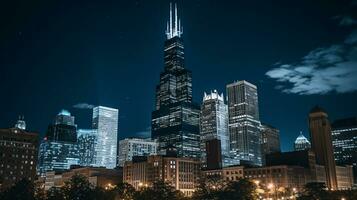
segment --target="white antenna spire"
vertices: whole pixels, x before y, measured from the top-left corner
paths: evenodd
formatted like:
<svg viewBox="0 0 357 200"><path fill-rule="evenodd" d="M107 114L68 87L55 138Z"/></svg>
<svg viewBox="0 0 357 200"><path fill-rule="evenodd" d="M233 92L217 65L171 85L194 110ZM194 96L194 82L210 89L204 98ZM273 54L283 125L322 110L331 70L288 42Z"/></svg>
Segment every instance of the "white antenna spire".
<svg viewBox="0 0 357 200"><path fill-rule="evenodd" d="M170 5L170 18L168 23L167 24L167 28L166 33L167 39L170 39L177 36L180 38L183 32L183 28L181 26L181 22L179 18L178 17L177 5L175 2L175 6L174 11L173 11L172 4L171 2ZM174 15L173 17L173 13L174 12L175 17Z"/></svg>
<svg viewBox="0 0 357 200"><path fill-rule="evenodd" d="M172 3L170 3L170 38L174 37L173 36L172 29Z"/></svg>

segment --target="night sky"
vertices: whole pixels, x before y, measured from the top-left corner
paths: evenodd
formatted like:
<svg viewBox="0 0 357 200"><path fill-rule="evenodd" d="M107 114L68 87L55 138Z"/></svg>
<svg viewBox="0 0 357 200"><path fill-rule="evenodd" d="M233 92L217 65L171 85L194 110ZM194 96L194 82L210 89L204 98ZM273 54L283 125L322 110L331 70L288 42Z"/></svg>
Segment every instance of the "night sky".
<svg viewBox="0 0 357 200"><path fill-rule="evenodd" d="M29 130L36 131L43 134L60 109L68 109L75 117L79 128L90 128L92 104L119 108L119 132L120 138L131 136L149 136L151 112L154 108L155 87L159 80L159 75L163 68L163 43L165 39L164 33L169 14L169 1L160 0L72 1L13 1L0 4L0 128L12 127L19 115L24 115ZM216 89L220 92L225 92L225 85L234 81L243 79L258 85L260 117L262 122L270 124L280 129L283 150L291 150L293 142L301 129L307 137L307 116L310 109L317 104L325 108L331 120L346 117L357 116L357 1L330 0L278 1L256 1L186 0L178 2L179 13L184 28L185 60L186 67L193 72L193 95L196 102L202 102L203 92Z"/></svg>

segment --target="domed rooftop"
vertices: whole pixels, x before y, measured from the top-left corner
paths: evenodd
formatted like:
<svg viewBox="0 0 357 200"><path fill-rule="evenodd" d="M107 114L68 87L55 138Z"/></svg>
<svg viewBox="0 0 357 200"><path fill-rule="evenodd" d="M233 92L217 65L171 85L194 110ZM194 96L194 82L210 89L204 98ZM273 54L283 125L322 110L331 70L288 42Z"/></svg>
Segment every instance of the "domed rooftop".
<svg viewBox="0 0 357 200"><path fill-rule="evenodd" d="M322 108L319 106L317 105L313 107L310 111L310 113L316 113L321 112L326 113L326 111Z"/></svg>
<svg viewBox="0 0 357 200"><path fill-rule="evenodd" d="M301 144L306 143L310 144L309 140L302 134L302 133L301 131L300 134L297 138L296 137L295 144Z"/></svg>
<svg viewBox="0 0 357 200"><path fill-rule="evenodd" d="M71 113L67 110L63 109L57 114L60 115L71 116Z"/></svg>

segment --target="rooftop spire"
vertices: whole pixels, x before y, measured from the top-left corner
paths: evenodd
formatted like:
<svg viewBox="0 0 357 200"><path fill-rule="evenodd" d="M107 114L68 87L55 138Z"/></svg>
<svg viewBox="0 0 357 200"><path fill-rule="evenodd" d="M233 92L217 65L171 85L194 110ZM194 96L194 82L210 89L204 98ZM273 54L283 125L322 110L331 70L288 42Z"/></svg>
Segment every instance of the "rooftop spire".
<svg viewBox="0 0 357 200"><path fill-rule="evenodd" d="M173 13L172 8L172 3L170 3L170 18L168 24L167 22L167 26L166 33L167 39L170 39L177 36L180 38L183 33L180 20L178 17L177 5L175 2L175 8ZM174 16L173 18L173 14L174 12Z"/></svg>

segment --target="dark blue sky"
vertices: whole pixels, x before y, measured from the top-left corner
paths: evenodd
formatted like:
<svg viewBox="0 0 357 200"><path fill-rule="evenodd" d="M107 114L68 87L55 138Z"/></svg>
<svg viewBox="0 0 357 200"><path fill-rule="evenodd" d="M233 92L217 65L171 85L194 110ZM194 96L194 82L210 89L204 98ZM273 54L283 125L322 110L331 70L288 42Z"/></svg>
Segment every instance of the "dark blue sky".
<svg viewBox="0 0 357 200"><path fill-rule="evenodd" d="M67 109L75 116L79 128L90 128L91 110L74 108L77 103L84 103L114 107L120 109L119 129L121 138L129 136L145 135L150 124L151 112L154 107L155 86L158 82L160 73L163 68L163 48L165 26L169 13L169 1L159 0L152 1L148 0L103 1L11 1L0 6L0 28L0 127L4 128L12 126L20 114L24 114L29 129L43 134L49 124L60 109ZM344 117L357 116L357 54L356 9L356 2L339 0L333 1L239 1L187 0L178 2L179 12L184 30L186 65L193 73L193 89L195 102L201 102L203 92L217 89L221 92L225 92L225 85L235 80L248 80L258 86L261 121L272 125L280 129L283 150L291 150L293 142L301 129L307 135L307 115L312 106L318 104L324 107L329 113L331 120Z"/></svg>

